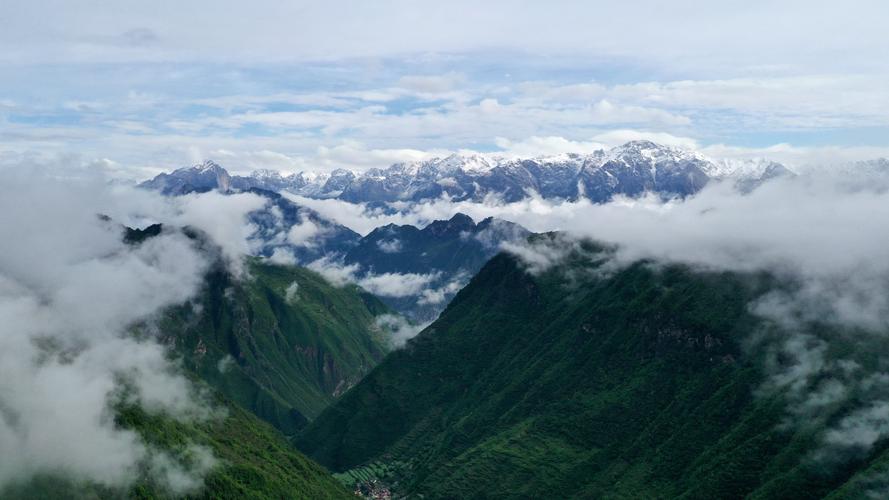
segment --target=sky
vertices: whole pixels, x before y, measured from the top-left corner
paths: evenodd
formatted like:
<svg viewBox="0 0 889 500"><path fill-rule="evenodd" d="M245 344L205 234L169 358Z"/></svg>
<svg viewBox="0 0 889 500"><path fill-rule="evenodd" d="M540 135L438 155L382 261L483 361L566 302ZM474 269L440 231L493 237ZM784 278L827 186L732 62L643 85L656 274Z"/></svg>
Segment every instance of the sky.
<svg viewBox="0 0 889 500"><path fill-rule="evenodd" d="M713 157L767 157L796 166L889 156L889 70L884 22L889 16L889 4L880 1L808 2L803 1L631 2L556 1L424 2L176 1L116 1L8 0L0 3L0 162L44 161L96 166L131 181L210 158L236 173L258 168L325 171L343 167L358 170L458 151L476 151L533 156L563 152L584 152L642 137L699 150Z"/></svg>

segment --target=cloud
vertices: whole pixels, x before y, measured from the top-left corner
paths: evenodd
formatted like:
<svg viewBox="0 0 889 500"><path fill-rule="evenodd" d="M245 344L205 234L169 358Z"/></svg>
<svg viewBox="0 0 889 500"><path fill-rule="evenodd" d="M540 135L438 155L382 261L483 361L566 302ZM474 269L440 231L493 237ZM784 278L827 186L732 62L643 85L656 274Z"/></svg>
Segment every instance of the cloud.
<svg viewBox="0 0 889 500"><path fill-rule="evenodd" d="M223 254L236 276L242 275L244 271L242 263L243 257L250 254L248 239L258 229L247 221L248 214L265 206L268 201L263 197L250 193L227 195L216 192L200 193L171 198L177 209L171 221L178 225L197 227L207 233L215 243L221 247Z"/></svg>
<svg viewBox="0 0 889 500"><path fill-rule="evenodd" d="M429 297L435 297L437 293L444 293L429 289L429 286L441 278L441 272L434 272L425 274L415 273L386 273L378 274L362 270L359 264L346 265L330 257L323 257L308 264L308 268L320 274L329 282L335 286L344 286L348 284L355 284L374 294L382 297L399 298L420 296L420 303L435 303L433 302L423 302L427 294L433 294Z"/></svg>
<svg viewBox="0 0 889 500"><path fill-rule="evenodd" d="M294 281L285 289L285 301L289 304L291 304L298 300L298 292L299 286L298 282Z"/></svg>
<svg viewBox="0 0 889 500"><path fill-rule="evenodd" d="M146 28L136 28L124 32L120 37L124 44L134 46L143 46L157 43L160 39L158 35L153 30Z"/></svg>
<svg viewBox="0 0 889 500"><path fill-rule="evenodd" d="M55 474L123 489L147 472L178 495L200 486L203 476L216 461L206 449L192 446L191 453L201 458L189 465L143 441L136 432L114 425L113 406L119 403L137 404L150 413L164 413L171 418L189 420L209 418L214 412L203 395L181 373L164 348L152 338L138 339L129 333L134 325L151 320L156 312L168 306L184 302L198 291L206 265L205 258L186 236L169 230L134 247L122 242L122 229L115 221L127 220L143 204L165 203L151 195L111 188L98 178L69 176L63 180L30 169L3 170L4 195L0 200L0 226L4 235L4 250L0 255L0 322L5 326L0 339L0 362L5 374L0 380L0 474L0 487L44 474ZM98 213L113 215L114 221L99 219Z"/></svg>
<svg viewBox="0 0 889 500"><path fill-rule="evenodd" d="M596 134L592 139L601 142L611 147L618 146L630 141L647 140L660 144L693 150L699 148L698 142L692 138L677 136L663 132L652 132L628 129L620 129Z"/></svg>
<svg viewBox="0 0 889 500"><path fill-rule="evenodd" d="M418 294L440 277L440 273L419 274L417 273L393 273L373 274L371 273L357 280L358 285L376 295L396 298L413 296Z"/></svg>
<svg viewBox="0 0 889 500"><path fill-rule="evenodd" d="M295 256L292 251L286 248L278 247L273 250L272 255L268 259L271 263L282 265L297 265L297 260Z"/></svg>
<svg viewBox="0 0 889 500"><path fill-rule="evenodd" d="M556 233L552 239L546 238L530 242L504 242L500 247L506 252L516 256L525 267L528 273L538 275L564 263L571 255L581 251L580 242L577 238L563 233Z"/></svg>
<svg viewBox="0 0 889 500"><path fill-rule="evenodd" d="M415 336L432 323L430 322L419 324L414 324L405 319L404 317L390 314L385 314L375 318L375 325L389 334L389 340L393 347L398 348L403 346L407 341Z"/></svg>
<svg viewBox="0 0 889 500"><path fill-rule="evenodd" d="M334 286L344 286L358 281L357 274L360 268L359 264L347 265L338 262L329 257L323 257L308 264L306 267L318 273Z"/></svg>
<svg viewBox="0 0 889 500"><path fill-rule="evenodd" d="M871 99L871 90L885 82L886 75L823 75L811 76L796 76L724 79L720 80L686 80L667 82L646 82L614 86L612 94L641 104L654 105L673 110L690 109L719 109L755 118L760 123L800 128L835 126L862 126L887 125L886 114L889 110L889 101ZM839 93L847 97L841 99L834 98ZM743 120L735 120L737 126L742 126Z"/></svg>
<svg viewBox="0 0 889 500"><path fill-rule="evenodd" d="M231 355L227 354L220 359L217 364L217 369L220 373L224 374L229 372L236 363L235 359Z"/></svg>
<svg viewBox="0 0 889 500"><path fill-rule="evenodd" d="M526 139L515 141L502 137L495 138L496 145L506 154L518 157L529 158L567 153L582 154L587 154L607 148L605 143L593 141L574 141L558 136L541 137L537 136L532 136Z"/></svg>
<svg viewBox="0 0 889 500"><path fill-rule="evenodd" d="M377 246L382 252L391 254L401 252L402 248L402 242L396 238L391 240L381 240L377 242Z"/></svg>
<svg viewBox="0 0 889 500"><path fill-rule="evenodd" d="M422 93L440 93L449 91L454 89L458 84L463 83L466 79L465 75L452 72L441 75L410 75L401 77L398 82L398 86Z"/></svg>
<svg viewBox="0 0 889 500"><path fill-rule="evenodd" d="M316 244L316 238L325 235L326 229L319 226L311 220L304 218L301 222L290 227L287 233L287 241L295 246L311 247Z"/></svg>
<svg viewBox="0 0 889 500"><path fill-rule="evenodd" d="M527 5L518 10L511 2L494 1L480 5L462 0L430 8L396 0L373 6L352 2L346 10L326 5L296 5L262 0L249 8L229 1L219 10L213 2L197 1L187 7L166 0L147 6L128 1L126 10L109 12L94 0L74 8L59 4L53 11L42 1L16 8L4 6L0 13L10 26L0 39L6 61L61 62L66 56L74 63L142 62L236 62L253 64L290 61L357 59L372 72L374 60L403 56L408 49L412 57L428 63L497 47L503 58L511 54L544 54L553 58L570 56L571 61L627 59L652 64L669 59L673 71L735 71L742 74L753 69L779 71L791 68L845 69L874 67L866 58L886 47L879 22L886 6L876 1L852 1L848 5L824 4L816 7L794 0L777 6L764 2L705 5L684 1L667 10L653 0L632 4L589 5L568 0L546 5ZM95 46L89 41L119 33L121 26L162 32L165 44L149 48L138 46ZM220 27L238 26L248 43L232 41ZM762 26L752 35L749 26ZM632 18L632 24L617 22ZM596 30L588 29L595 19Z"/></svg>
<svg viewBox="0 0 889 500"><path fill-rule="evenodd" d="M420 291L420 296L417 301L418 305L432 305L437 306L443 304L454 294L461 290L469 280L470 276L465 273L459 273L446 283L437 288L427 288Z"/></svg>

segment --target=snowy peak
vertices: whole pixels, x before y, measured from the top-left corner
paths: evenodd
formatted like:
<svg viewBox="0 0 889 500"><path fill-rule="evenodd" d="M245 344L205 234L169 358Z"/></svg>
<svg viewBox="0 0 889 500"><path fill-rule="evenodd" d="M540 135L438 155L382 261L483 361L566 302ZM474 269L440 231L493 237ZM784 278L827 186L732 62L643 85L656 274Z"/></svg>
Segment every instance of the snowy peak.
<svg viewBox="0 0 889 500"><path fill-rule="evenodd" d="M669 146L661 145L648 141L632 141L620 146L616 147L606 152L603 158L603 163L614 161L622 162L628 165L647 165L653 167L669 168L673 166L691 163L701 165L710 163L708 159L699 153Z"/></svg>
<svg viewBox="0 0 889 500"><path fill-rule="evenodd" d="M141 187L157 190L166 195L179 195L194 192L204 192L214 190L226 192L232 190L232 178L225 169L211 160L208 160L200 164L180 168L169 174L163 173L152 179L141 184Z"/></svg>
<svg viewBox="0 0 889 500"><path fill-rule="evenodd" d="M436 167L438 171L444 174L451 174L458 171L469 171L480 172L490 170L497 165L495 160L484 155L477 154L467 155L459 155L455 153L441 160L433 160L431 163Z"/></svg>
<svg viewBox="0 0 889 500"><path fill-rule="evenodd" d="M202 163L194 166L193 165L192 169L198 172L202 173L207 172L211 172L216 173L223 172L228 173L219 165L211 160L207 160Z"/></svg>

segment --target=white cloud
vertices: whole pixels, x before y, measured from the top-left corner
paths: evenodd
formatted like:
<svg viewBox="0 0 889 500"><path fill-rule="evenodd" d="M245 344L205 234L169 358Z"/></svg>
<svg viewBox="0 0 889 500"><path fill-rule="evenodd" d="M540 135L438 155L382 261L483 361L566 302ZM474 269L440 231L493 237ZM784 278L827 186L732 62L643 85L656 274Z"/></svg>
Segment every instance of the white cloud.
<svg viewBox="0 0 889 500"><path fill-rule="evenodd" d="M441 305L453 295L463 288L468 281L470 277L463 273L452 277L450 281L437 288L427 288L420 291L420 296L417 301L417 305Z"/></svg>
<svg viewBox="0 0 889 500"><path fill-rule="evenodd" d="M808 76L745 78L718 80L692 80L638 83L615 86L609 94L641 104L676 110L687 109L721 110L725 113L734 112L756 117L756 121L772 126L779 125L795 128L888 125L889 100L874 96L874 90L886 84L887 75L815 75ZM736 119L738 127L743 127L742 121Z"/></svg>
<svg viewBox="0 0 889 500"><path fill-rule="evenodd" d="M511 2L497 1L480 4L460 1L432 7L399 1L370 5L351 1L347 8L323 4L309 5L262 1L248 7L234 2L219 4L200 1L184 6L165 0L148 5L127 1L125 10L107 11L99 1L89 1L74 7L40 1L14 8L4 5L0 13L9 25L0 38L5 61L55 62L209 61L258 63L313 59L370 58L365 64L373 71L373 59L401 56L407 51L435 61L436 54L458 54L493 48L509 52L573 56L572 60L630 58L655 65L658 61L673 61L674 70L733 70L742 74L753 69L776 72L790 68L871 68L877 64L867 59L887 47L879 20L885 18L885 4L876 1L854 0L842 5L830 3L816 5L795 0L776 5L770 2L674 3L669 9L654 1L601 5L564 1L543 5L525 5L519 10ZM230 30L210 29L237 26L249 44L226 35Z"/></svg>
<svg viewBox="0 0 889 500"><path fill-rule="evenodd" d="M694 150L699 148L698 142L691 138L678 136L663 132L650 132L638 130L626 129L620 129L596 134L592 139L601 142L611 147L621 145L627 142L641 140L646 140L661 144Z"/></svg>
<svg viewBox="0 0 889 500"><path fill-rule="evenodd" d="M381 240L377 242L377 246L382 252L387 253L398 253L402 251L402 242L396 238L391 240Z"/></svg>
<svg viewBox="0 0 889 500"><path fill-rule="evenodd" d="M411 323L401 316L385 314L375 318L375 325L389 334L389 340L393 347L397 348L403 346L407 341L415 336L432 323L430 322L415 324Z"/></svg>
<svg viewBox="0 0 889 500"><path fill-rule="evenodd" d="M320 274L329 282L335 286L344 286L348 284L355 284L376 295L386 297L398 298L415 296L425 293L430 284L441 278L441 273L437 272L425 274L413 273L383 273L363 272L358 264L347 265L327 257L323 257L308 264L308 268Z"/></svg>
<svg viewBox="0 0 889 500"><path fill-rule="evenodd" d="M100 220L98 213L108 213L123 222L142 204L152 205L164 202L148 194L108 188L100 179L69 177L62 180L41 174L40 170L3 170L4 195L0 200L0 226L5 237L0 260L0 321L5 327L0 339L0 364L5 368L0 383L0 447L5 451L0 461L0 487L41 474L54 474L124 488L138 478L141 463L164 464L148 471L178 494L199 486L203 476L216 461L205 450L194 448L203 458L191 468L142 441L136 432L115 426L110 407L122 398L120 381L125 379L132 389L125 401L138 404L151 413L162 412L178 419L205 419L213 413L204 398L169 360L165 348L152 339L137 340L126 333L135 323L149 320L158 309L188 300L198 289L207 262L185 235L169 231L133 247L122 243L122 229L113 221Z"/></svg>
<svg viewBox="0 0 889 500"><path fill-rule="evenodd" d="M501 137L495 139L496 145L506 154L518 157L527 158L560 154L564 153L587 154L607 148L605 143L593 141L575 141L557 136L540 137L533 136L525 139L516 141Z"/></svg>
<svg viewBox="0 0 889 500"><path fill-rule="evenodd" d="M236 362L234 358L229 354L227 354L220 359L217 364L217 370L223 374L227 373L235 366Z"/></svg>
<svg viewBox="0 0 889 500"><path fill-rule="evenodd" d="M566 259L580 250L579 240L572 236L567 236L563 233L557 233L554 238L531 243L523 242L505 242L501 245L503 250L517 257L524 266L528 273L537 275L547 271L554 267L565 263Z"/></svg>
<svg viewBox="0 0 889 500"><path fill-rule="evenodd" d="M171 221L176 224L197 227L205 232L220 246L225 257L236 275L241 275L243 271L242 258L250 253L248 239L257 229L247 222L247 215L251 212L262 208L267 202L266 198L250 193L227 195L215 192L199 193L172 198L178 206L178 213Z"/></svg>
<svg viewBox="0 0 889 500"><path fill-rule="evenodd" d="M308 264L306 267L318 273L334 286L344 286L351 283L356 283L358 279L357 276L360 266L356 264L346 266L327 257L323 257Z"/></svg>
<svg viewBox="0 0 889 500"><path fill-rule="evenodd" d="M272 255L268 259L271 263L282 265L297 265L297 260L295 256L292 251L286 248L282 247L278 247L273 250Z"/></svg>
<svg viewBox="0 0 889 500"><path fill-rule="evenodd" d="M326 232L325 228L320 227L310 219L304 218L299 224L295 224L287 231L287 241L295 246L311 247L316 244L316 239L321 236Z"/></svg>
<svg viewBox="0 0 889 500"><path fill-rule="evenodd" d="M294 281L285 289L285 299L288 304L291 304L298 300L298 294L299 286L298 282Z"/></svg>
<svg viewBox="0 0 889 500"><path fill-rule="evenodd" d="M427 288L431 283L440 277L440 273L419 274L417 273L384 273L382 274L370 274L357 280L357 284L363 288L376 295L387 297L407 297L416 295Z"/></svg>

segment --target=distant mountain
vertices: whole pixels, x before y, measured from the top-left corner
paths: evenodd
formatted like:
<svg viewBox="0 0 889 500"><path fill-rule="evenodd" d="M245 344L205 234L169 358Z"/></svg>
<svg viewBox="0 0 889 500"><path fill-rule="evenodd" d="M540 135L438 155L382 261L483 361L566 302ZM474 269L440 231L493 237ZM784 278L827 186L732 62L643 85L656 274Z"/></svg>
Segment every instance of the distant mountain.
<svg viewBox="0 0 889 500"><path fill-rule="evenodd" d="M252 255L272 258L279 263L298 263L305 264L323 257L342 256L359 242L361 236L347 227L325 218L310 208L294 203L275 191L244 184L242 178L232 177L220 166L212 162L206 162L202 165L177 170L170 174L163 174L141 185L145 188L158 190L165 195L174 196L217 190L224 193L247 192L266 198L267 202L263 207L248 214L248 219L256 231L249 237Z"/></svg>
<svg viewBox="0 0 889 500"><path fill-rule="evenodd" d="M275 192L256 188L249 188L245 191L267 198L269 202L261 209L248 214L249 220L257 229L250 239L253 246L253 255L271 258L281 263L298 263L304 265L323 257L341 256L360 243L361 236L347 227L325 218L310 208L295 203Z"/></svg>
<svg viewBox="0 0 889 500"><path fill-rule="evenodd" d="M296 439L297 446L319 462L353 480L380 479L402 496L433 499L452 498L863 498L882 490L882 472L889 461L889 447L884 438L870 450L861 451L853 440L843 448L823 450L825 433L850 411L850 407L815 391L810 402L820 410L798 426L787 417L793 389L761 391L768 371L784 365L783 377L800 367L773 350L752 348L751 339L788 338L750 312L749 303L778 285L772 276L701 272L681 266L652 267L643 261L618 270L599 268L608 249L587 242L548 271L532 276L516 257L502 253L488 262L433 324L389 356L360 383L319 416ZM834 348L843 353L858 337L831 336L835 343L817 348L819 356ZM881 416L870 424L849 422L851 433L886 424ZM553 235L536 239L551 238L550 249L572 248ZM825 325L813 325L809 334L826 334Z"/></svg>
<svg viewBox="0 0 889 500"><path fill-rule="evenodd" d="M780 164L758 160L750 161L715 162L698 153L647 141L632 141L621 146L584 155L568 154L526 159L503 158L487 155L455 155L423 161L395 164L385 169L373 168L360 174L341 169L325 175L301 173L286 176L266 170L257 171L247 177L221 175L212 162L163 174L141 185L167 193L206 189L216 181L215 187L222 190L258 188L276 191L284 190L312 198L336 198L351 202L382 203L401 201L418 201L445 196L459 200L481 200L491 195L510 203L525 198L533 192L547 199L589 199L597 203L607 201L618 195L635 197L647 193L655 193L665 198L684 197L695 193L713 180L728 180L742 189L751 189L768 179L794 173Z"/></svg>
<svg viewBox="0 0 889 500"><path fill-rule="evenodd" d="M524 241L531 233L517 224L489 217L477 223L467 215L458 213L449 220L435 221L421 229L414 226L391 224L377 228L363 238L345 254L344 264L360 266L359 276L377 275L387 273L409 273L430 276L429 282L420 293L401 297L380 297L383 301L395 309L419 321L433 320L461 287L494 255L499 252L501 243Z"/></svg>
<svg viewBox="0 0 889 500"><path fill-rule="evenodd" d="M201 164L190 167L179 168L170 173L162 173L150 180L140 184L141 187L158 191L165 195L179 195L197 192L205 192L213 190L228 191L232 188L232 177L224 168L212 161L208 160Z"/></svg>
<svg viewBox="0 0 889 500"><path fill-rule="evenodd" d="M489 218L477 223L464 214L457 214L449 220L434 221L422 229L408 225L401 226L390 224L376 229L364 237L344 226L325 218L313 210L295 203L278 193L243 184L240 177L231 178L229 186L244 185L243 192L253 193L269 200L264 207L247 215L255 230L249 238L252 255L266 258L281 264L340 266L353 270L348 277L361 281L381 298L388 306L418 322L433 320L463 285L497 252L503 242L523 241L531 233L519 225L503 220ZM383 280L398 280L397 274L423 281L410 293L403 293L380 286L371 286ZM324 185L339 190L350 177L344 170L331 176ZM250 178L278 178L268 172ZM169 193L187 194L182 188ZM204 183L203 188L218 189L208 185ZM187 184L173 183L179 187Z"/></svg>
<svg viewBox="0 0 889 500"><path fill-rule="evenodd" d="M796 175L795 173L779 163L763 159L754 159L756 160L733 161L727 160L720 162L722 172L728 172L721 178L731 183L740 191L746 193L756 189L764 183L770 180L782 177L788 177Z"/></svg>

